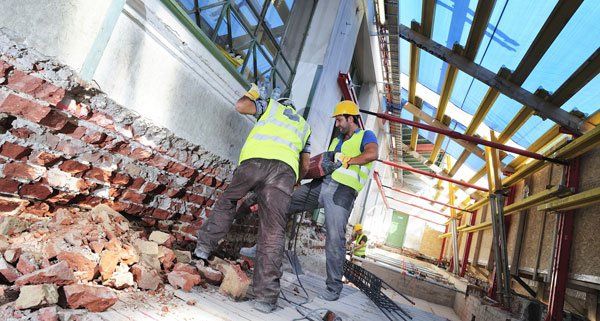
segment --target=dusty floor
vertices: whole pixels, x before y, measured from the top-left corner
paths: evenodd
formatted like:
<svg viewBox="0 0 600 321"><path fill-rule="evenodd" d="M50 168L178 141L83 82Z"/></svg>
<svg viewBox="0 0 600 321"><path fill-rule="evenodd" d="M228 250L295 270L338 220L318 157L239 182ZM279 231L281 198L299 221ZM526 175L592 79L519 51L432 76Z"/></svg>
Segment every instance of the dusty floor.
<svg viewBox="0 0 600 321"><path fill-rule="evenodd" d="M235 302L220 294L215 286L204 289L196 287L189 293L173 289L169 285L162 295L153 296L143 293L122 293L119 302L106 312L86 315L85 320L121 321L126 320L260 320L291 320L302 317L295 306L279 298L279 307L273 314L266 315L253 309L251 301ZM305 315L312 309L327 309L333 311L344 320L386 320L385 315L368 299L366 295L350 285L345 286L340 300L333 302L324 301L316 297L324 284L323 280L313 275L304 275L299 278L309 294L310 303L302 305L308 309L299 308ZM430 304L421 300L415 300L417 306L408 306L406 301L396 294L388 293L394 300L410 313L415 321L430 321L459 320L450 308ZM289 300L298 303L304 302L303 293L294 274L285 273L282 282L284 293ZM324 312L319 310L314 314L321 314L314 319L321 319Z"/></svg>

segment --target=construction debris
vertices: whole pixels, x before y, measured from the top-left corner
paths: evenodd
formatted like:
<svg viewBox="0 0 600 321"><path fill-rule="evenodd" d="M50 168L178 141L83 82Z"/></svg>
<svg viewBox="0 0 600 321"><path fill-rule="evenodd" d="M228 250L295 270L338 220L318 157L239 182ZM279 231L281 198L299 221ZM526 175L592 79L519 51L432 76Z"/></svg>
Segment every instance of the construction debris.
<svg viewBox="0 0 600 321"><path fill-rule="evenodd" d="M214 285L221 285L221 292L230 295L236 300L244 297L250 281L239 265L217 258L208 267L202 262L192 261L190 252L171 248L176 240L172 235L154 230L147 239L145 231L135 231L126 218L106 205L98 205L89 212L75 208L33 213L26 210L0 214L0 225L4 227L0 236L0 283L8 284L0 287L0 304L10 303L0 309L0 319L9 314L13 317L20 315L30 317L30 313L35 313L37 319L51 319L61 311L56 309L57 304L64 308L84 308L93 312L104 311L116 303L118 290L138 290L160 291L164 282L188 292L193 287L205 282Z"/></svg>

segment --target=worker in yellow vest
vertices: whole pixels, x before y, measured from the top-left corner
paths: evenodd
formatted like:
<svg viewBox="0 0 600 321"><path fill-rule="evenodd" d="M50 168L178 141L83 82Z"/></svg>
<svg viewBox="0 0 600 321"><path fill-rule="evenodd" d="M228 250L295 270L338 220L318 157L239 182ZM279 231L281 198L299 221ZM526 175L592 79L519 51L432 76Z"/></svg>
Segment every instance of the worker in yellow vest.
<svg viewBox="0 0 600 321"><path fill-rule="evenodd" d="M353 240L351 248L352 250L352 255L358 257L365 258L366 256L367 236L363 232L362 228L362 224L359 223L354 226L353 231L354 231L353 236Z"/></svg>
<svg viewBox="0 0 600 321"><path fill-rule="evenodd" d="M262 99L257 86L253 84L250 90L236 102L236 110L242 114L253 115L257 121L247 138L240 154L239 164L228 187L218 199L211 214L198 232L196 247L194 253L194 257L206 260L228 232L235 217L237 202L249 192L256 193L259 207L258 214L260 222L253 280L253 288L256 299L254 305L257 310L268 314L275 308L280 289L281 268L283 256L287 213L294 186L308 169L309 163L309 145L308 141L311 131L307 122L296 110L288 99Z"/></svg>
<svg viewBox="0 0 600 321"><path fill-rule="evenodd" d="M345 257L346 237L346 226L356 197L368 180L372 166L372 162L378 158L378 145L376 137L372 131L359 129L359 108L354 102L345 100L337 104L334 109L335 127L339 130L340 134L332 140L328 150L341 153L339 168L322 178L313 180L309 183L303 185L294 191L289 212L294 213L313 210L319 208L324 208L325 216L326 242L326 289L319 296L326 300L333 301L338 299L343 286L342 280Z"/></svg>

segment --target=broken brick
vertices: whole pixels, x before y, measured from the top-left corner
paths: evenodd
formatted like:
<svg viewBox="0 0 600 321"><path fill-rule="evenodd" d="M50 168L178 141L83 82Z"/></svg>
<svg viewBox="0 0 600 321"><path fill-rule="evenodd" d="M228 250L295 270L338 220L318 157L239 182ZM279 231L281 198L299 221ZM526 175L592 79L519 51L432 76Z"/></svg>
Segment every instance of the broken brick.
<svg viewBox="0 0 600 321"><path fill-rule="evenodd" d="M22 146L8 142L5 142L0 148L0 154L7 157L17 160L21 160L21 159L26 157L31 153L31 149L27 147Z"/></svg>
<svg viewBox="0 0 600 321"><path fill-rule="evenodd" d="M60 155L58 155L42 151L39 152L35 152L30 158L30 160L31 160L42 166L49 167L55 164L62 159Z"/></svg>
<svg viewBox="0 0 600 321"><path fill-rule="evenodd" d="M158 219L163 220L167 220L174 216L176 214L166 210L160 209L157 208L152 211L152 217Z"/></svg>
<svg viewBox="0 0 600 321"><path fill-rule="evenodd" d="M28 139L32 133L34 132L29 129L24 127L21 127L17 128L12 128L10 131L10 133L14 136L18 138L24 139Z"/></svg>
<svg viewBox="0 0 600 321"><path fill-rule="evenodd" d="M233 264L220 264L218 267L223 274L223 279L219 289L221 293L228 295L234 299L237 300L243 299L246 295L247 290L250 284L250 280L246 274L242 271L239 265Z"/></svg>
<svg viewBox="0 0 600 321"><path fill-rule="evenodd" d="M21 97L13 94L4 95L0 94L0 112L4 112L15 116L22 117L28 120L38 123L51 111L51 109L38 103Z"/></svg>
<svg viewBox="0 0 600 321"><path fill-rule="evenodd" d="M12 264L18 261L19 258L21 254L21 250L20 248L16 248L14 249L7 249L4 253L4 258L7 262Z"/></svg>
<svg viewBox="0 0 600 321"><path fill-rule="evenodd" d="M59 296L57 291L57 287L52 284L40 284L38 285L28 285L20 287L20 293L18 298L15 302L14 308L20 310L36 308L51 305L58 303Z"/></svg>
<svg viewBox="0 0 600 321"><path fill-rule="evenodd" d="M139 265L134 265L131 269L132 274L133 272L134 279L140 289L151 290L153 291L157 289L162 282L161 278L159 274L156 270L147 268L143 266L138 264Z"/></svg>
<svg viewBox="0 0 600 321"><path fill-rule="evenodd" d="M70 284L75 282L75 277L73 273L66 262L63 261L45 268L41 269L29 274L19 277L14 283L19 286L31 284L37 284L52 283L58 285L63 285Z"/></svg>
<svg viewBox="0 0 600 321"><path fill-rule="evenodd" d="M159 260L162 266L164 271L169 271L172 269L175 264L176 257L174 251L164 246L159 246Z"/></svg>
<svg viewBox="0 0 600 321"><path fill-rule="evenodd" d="M192 274L182 271L173 271L167 274L167 279L170 284L176 288L180 288L186 292L190 292L193 286L200 284L201 278L199 274Z"/></svg>
<svg viewBox="0 0 600 321"><path fill-rule="evenodd" d="M81 173L81 172L85 171L91 167L89 166L73 160L67 160L65 161L59 165L59 167L62 171L73 174Z"/></svg>
<svg viewBox="0 0 600 321"><path fill-rule="evenodd" d="M144 203L145 198L146 200L146 195L137 193L129 189L126 189L122 194L121 199L123 200L132 202L140 204Z"/></svg>
<svg viewBox="0 0 600 321"><path fill-rule="evenodd" d="M25 275L33 272L37 270L38 270L39 266L32 255L28 253L24 253L20 255L17 265L16 266L16 267L19 272Z"/></svg>
<svg viewBox="0 0 600 321"><path fill-rule="evenodd" d="M11 212L13 211L21 206L21 202L12 201L5 199L0 199L0 212L6 213Z"/></svg>
<svg viewBox="0 0 600 321"><path fill-rule="evenodd" d="M141 148L135 148L131 153L129 156L139 161L143 161L148 159L152 156L152 152L151 151L140 147Z"/></svg>
<svg viewBox="0 0 600 321"><path fill-rule="evenodd" d="M111 117L105 114L96 112L96 113L91 114L93 115L87 120L99 126L107 128L111 128L114 123L114 122L111 118Z"/></svg>
<svg viewBox="0 0 600 321"><path fill-rule="evenodd" d="M41 177L44 173L46 171L45 168L38 166L33 166L23 163L16 162L14 163L9 163L4 166L3 172L5 177L12 178L31 180L35 180Z"/></svg>
<svg viewBox="0 0 600 321"><path fill-rule="evenodd" d="M95 179L104 182L109 182L110 178L113 174L109 171L104 170L99 168L94 167L87 171L84 176L86 176L84 177Z"/></svg>
<svg viewBox="0 0 600 321"><path fill-rule="evenodd" d="M174 239L172 235L159 231L153 231L150 235L148 239L158 244L158 245L162 245L170 248L172 246Z"/></svg>
<svg viewBox="0 0 600 321"><path fill-rule="evenodd" d="M95 278L97 263L80 253L74 252L62 252L58 254L57 259L60 261L66 261L70 268L74 270L75 277L80 280L85 281L90 281Z"/></svg>
<svg viewBox="0 0 600 321"><path fill-rule="evenodd" d="M115 293L107 287L78 284L71 284L63 287L60 292L60 302L61 306L68 307L75 309L80 308L85 308L92 312L100 312L104 311L116 303L117 299L118 299Z"/></svg>
<svg viewBox="0 0 600 321"><path fill-rule="evenodd" d="M39 121L39 125L40 124L54 130L58 131L64 128L68 121L68 117L64 114L61 112L55 110L51 110L43 119Z"/></svg>
<svg viewBox="0 0 600 321"><path fill-rule="evenodd" d="M21 275L21 274L16 268L9 264L8 264L4 258L0 256L0 274L1 278L0 279L3 279L8 282L11 283L15 282Z"/></svg>
<svg viewBox="0 0 600 321"><path fill-rule="evenodd" d="M200 261L202 260L196 262L196 267L202 278L202 279L206 280L207 283L214 285L220 285L223 279L223 274L219 271L209 266L205 266L204 261Z"/></svg>
<svg viewBox="0 0 600 321"><path fill-rule="evenodd" d="M34 199L43 200L47 199L53 192L52 188L44 184L38 182L36 183L27 184L22 186L18 194L23 197L34 198Z"/></svg>
<svg viewBox="0 0 600 321"><path fill-rule="evenodd" d="M104 250L100 256L99 269L103 281L107 280L111 277L115 270L120 260L120 255L117 251Z"/></svg>
<svg viewBox="0 0 600 321"><path fill-rule="evenodd" d="M111 183L115 185L122 186L124 187L128 185L131 180L131 178L129 175L121 173L116 173L112 179L111 178Z"/></svg>

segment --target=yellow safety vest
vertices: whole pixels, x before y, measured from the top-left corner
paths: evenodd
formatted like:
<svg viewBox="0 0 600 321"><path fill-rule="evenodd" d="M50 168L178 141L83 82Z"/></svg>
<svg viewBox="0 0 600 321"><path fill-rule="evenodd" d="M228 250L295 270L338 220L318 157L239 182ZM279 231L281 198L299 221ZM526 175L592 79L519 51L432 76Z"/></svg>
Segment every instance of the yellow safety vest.
<svg viewBox="0 0 600 321"><path fill-rule="evenodd" d="M353 188L358 192L361 191L364 185L369 178L370 172L372 168L372 161L364 165L351 165L347 168L341 167L335 170L332 174L332 178L337 182ZM359 132L355 133L347 140L342 143L341 149L341 153L346 156L355 157L361 154L360 149L365 130L360 130ZM334 151L340 139L336 136L333 140L328 150L330 151Z"/></svg>
<svg viewBox="0 0 600 321"><path fill-rule="evenodd" d="M362 247L364 248L356 249L355 249L353 254L356 256L365 256L366 254L366 247ZM362 239L365 235L363 234L361 234L356 237L355 242L356 246L360 245L360 243Z"/></svg>
<svg viewBox="0 0 600 321"><path fill-rule="evenodd" d="M265 112L250 132L242 149L240 155L239 163L254 158L279 160L291 166L298 179L299 173L299 154L303 149L307 141L311 131L308 124L301 115L297 114L295 110L291 107L283 105L272 99L271 99Z"/></svg>

